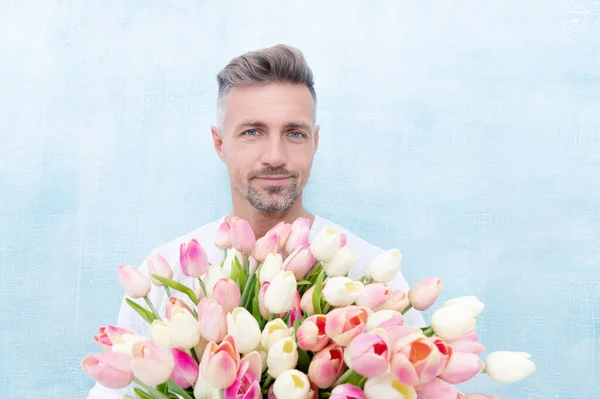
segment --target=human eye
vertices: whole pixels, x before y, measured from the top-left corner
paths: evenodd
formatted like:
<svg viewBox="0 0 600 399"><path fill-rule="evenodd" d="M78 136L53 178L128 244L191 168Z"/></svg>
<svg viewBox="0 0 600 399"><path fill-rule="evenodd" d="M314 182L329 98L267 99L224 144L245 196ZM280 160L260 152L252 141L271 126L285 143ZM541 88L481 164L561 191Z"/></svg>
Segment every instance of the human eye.
<svg viewBox="0 0 600 399"><path fill-rule="evenodd" d="M258 130L254 129L248 129L241 133L242 136L255 137L259 135L260 134Z"/></svg>
<svg viewBox="0 0 600 399"><path fill-rule="evenodd" d="M298 131L293 131L289 133L289 136L294 139L300 139L306 137L306 134L302 132Z"/></svg>

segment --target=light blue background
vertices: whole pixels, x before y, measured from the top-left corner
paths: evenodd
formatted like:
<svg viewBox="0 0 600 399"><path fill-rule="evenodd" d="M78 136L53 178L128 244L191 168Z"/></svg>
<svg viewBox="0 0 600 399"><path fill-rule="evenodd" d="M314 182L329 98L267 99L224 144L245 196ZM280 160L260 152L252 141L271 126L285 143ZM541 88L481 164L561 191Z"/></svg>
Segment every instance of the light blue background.
<svg viewBox="0 0 600 399"><path fill-rule="evenodd" d="M399 247L404 255L404 274L411 284L429 275L438 275L447 285L442 299L474 293L488 305L479 322L480 337L489 350L530 351L539 370L521 384L499 385L482 376L464 388L516 399L596 399L600 386L600 2L545 0L376 2L158 1L0 1L0 302L9 307L0 315L0 398L82 398L93 384L78 365L82 356L97 350L92 338L98 326L115 323L122 293L116 273L119 263L139 264L151 249L216 218L230 210L226 171L211 148L209 126L215 121L216 73L235 55L281 42L301 47L315 73L322 138L306 195L308 207L384 248Z"/></svg>

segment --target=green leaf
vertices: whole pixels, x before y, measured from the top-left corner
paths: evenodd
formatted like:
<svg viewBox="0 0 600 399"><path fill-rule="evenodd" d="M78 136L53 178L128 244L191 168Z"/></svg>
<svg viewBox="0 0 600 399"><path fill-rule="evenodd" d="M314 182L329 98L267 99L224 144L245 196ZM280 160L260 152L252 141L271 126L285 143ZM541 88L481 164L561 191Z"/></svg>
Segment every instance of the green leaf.
<svg viewBox="0 0 600 399"><path fill-rule="evenodd" d="M294 321L294 333L296 337L297 335L298 330L301 325L301 322L299 318L296 318Z"/></svg>
<svg viewBox="0 0 600 399"><path fill-rule="evenodd" d="M152 311L146 309L129 298L126 298L126 302L147 322L150 324L156 319L156 317Z"/></svg>
<svg viewBox="0 0 600 399"><path fill-rule="evenodd" d="M154 399L153 397L144 391L136 387L134 390L139 399Z"/></svg>
<svg viewBox="0 0 600 399"><path fill-rule="evenodd" d="M364 377L359 374L355 372L350 376L346 382L347 383L357 386L360 386L360 383L361 381Z"/></svg>
<svg viewBox="0 0 600 399"><path fill-rule="evenodd" d="M194 304L197 305L199 301L196 295L192 289L182 284L167 278L153 274L152 275L156 280L160 281L167 286L174 289L187 295Z"/></svg>
<svg viewBox="0 0 600 399"><path fill-rule="evenodd" d="M252 300L252 308L251 312L254 317L257 321L262 331L263 325L263 319L260 313L259 302L260 286L261 285L257 283L254 287L254 296Z"/></svg>
<svg viewBox="0 0 600 399"><path fill-rule="evenodd" d="M168 389L168 384L166 382L161 384L156 387L157 390L163 393L167 393Z"/></svg>
<svg viewBox="0 0 600 399"><path fill-rule="evenodd" d="M255 273L250 279L244 289L244 291L241 298L241 303L244 308L248 309L252 299L252 295L254 291L254 287L256 284L257 279L257 275Z"/></svg>
<svg viewBox="0 0 600 399"><path fill-rule="evenodd" d="M298 353L298 361L297 365L299 370L302 371L307 374L308 372L309 365L311 360L307 352L299 348L297 349Z"/></svg>
<svg viewBox="0 0 600 399"><path fill-rule="evenodd" d="M231 279L236 282L239 287L245 287L245 285L247 278L245 274L242 266L240 262L238 257L236 256L232 262L232 266Z"/></svg>
<svg viewBox="0 0 600 399"><path fill-rule="evenodd" d="M180 395L182 398L187 399L195 399L190 395L171 379L169 379L167 383L170 391L172 391Z"/></svg>
<svg viewBox="0 0 600 399"><path fill-rule="evenodd" d="M324 275L323 271L321 271L318 276L315 285L315 290L314 290L312 298L314 310L315 310L315 314L322 314L321 304L322 292L323 275Z"/></svg>
<svg viewBox="0 0 600 399"><path fill-rule="evenodd" d="M296 283L297 286L307 285L311 285L314 284L310 281L306 280L301 280Z"/></svg>

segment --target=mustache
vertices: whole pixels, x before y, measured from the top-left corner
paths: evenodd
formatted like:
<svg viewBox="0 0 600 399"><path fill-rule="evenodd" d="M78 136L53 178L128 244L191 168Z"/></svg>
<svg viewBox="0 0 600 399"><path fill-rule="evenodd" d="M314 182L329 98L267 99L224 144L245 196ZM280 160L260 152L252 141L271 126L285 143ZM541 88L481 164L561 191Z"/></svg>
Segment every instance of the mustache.
<svg viewBox="0 0 600 399"><path fill-rule="evenodd" d="M252 172L247 175L249 180L266 176L287 176L297 178L298 174L294 172L288 170L284 168L274 168L269 167L256 171Z"/></svg>

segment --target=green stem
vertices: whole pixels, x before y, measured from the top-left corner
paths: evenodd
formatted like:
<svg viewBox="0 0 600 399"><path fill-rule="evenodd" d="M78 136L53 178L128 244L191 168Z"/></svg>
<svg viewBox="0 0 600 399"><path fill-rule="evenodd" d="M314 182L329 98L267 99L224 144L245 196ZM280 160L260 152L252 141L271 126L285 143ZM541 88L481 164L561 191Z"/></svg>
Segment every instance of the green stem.
<svg viewBox="0 0 600 399"><path fill-rule="evenodd" d="M323 314L327 314L331 308L331 305L328 303L327 303L324 308L323 310Z"/></svg>
<svg viewBox="0 0 600 399"><path fill-rule="evenodd" d="M136 377L134 377L133 381L145 389L150 393L157 399L169 399L168 397L159 391L152 387L144 383Z"/></svg>
<svg viewBox="0 0 600 399"><path fill-rule="evenodd" d="M347 371L339 377L333 385L332 387L335 388L335 387L344 383L354 374L354 370L350 368Z"/></svg>
<svg viewBox="0 0 600 399"><path fill-rule="evenodd" d="M133 398L127 394L125 394L124 399L136 399L134 398Z"/></svg>
<svg viewBox="0 0 600 399"><path fill-rule="evenodd" d="M164 285L166 293L169 298L172 296L171 293L170 288L168 286Z"/></svg>
<svg viewBox="0 0 600 399"><path fill-rule="evenodd" d="M207 290L205 285L201 278L200 277L198 278L199 284L203 292L205 297L207 297Z"/></svg>
<svg viewBox="0 0 600 399"><path fill-rule="evenodd" d="M412 309L412 306L409 304L401 313L403 314L401 315L405 315L408 311Z"/></svg>
<svg viewBox="0 0 600 399"><path fill-rule="evenodd" d="M262 387L263 389L267 389L272 381L273 381L273 377L270 375L268 375L264 382Z"/></svg>
<svg viewBox="0 0 600 399"><path fill-rule="evenodd" d="M193 346L190 350L192 356L196 361L196 362L200 363L199 360L199 359L196 352L194 347Z"/></svg>
<svg viewBox="0 0 600 399"><path fill-rule="evenodd" d="M162 320L161 319L158 313L153 305L147 296L144 296L144 299L151 310L154 314L158 320Z"/></svg>

